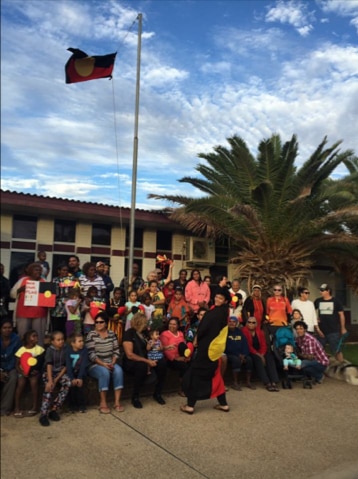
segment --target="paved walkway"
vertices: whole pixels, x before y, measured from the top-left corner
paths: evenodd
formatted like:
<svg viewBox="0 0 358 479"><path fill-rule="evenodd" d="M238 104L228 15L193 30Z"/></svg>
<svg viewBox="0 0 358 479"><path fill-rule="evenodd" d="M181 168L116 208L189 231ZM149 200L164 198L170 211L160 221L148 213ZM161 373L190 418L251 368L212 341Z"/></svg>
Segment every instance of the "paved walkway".
<svg viewBox="0 0 358 479"><path fill-rule="evenodd" d="M256 392L245 389L241 392L230 390L227 397L232 410L228 414L214 410L215 400L198 402L194 416L180 413L179 407L184 400L175 394L166 396L167 406L159 406L150 397L143 399L144 409L135 410L126 399L123 403L126 412L102 415L95 409L90 409L85 415L64 413L61 421L46 428L39 426L37 417L18 419L7 417L1 419L1 477L5 479L137 479L147 478L164 479L272 479L358 479L358 388L333 379L326 379L325 383L309 390L296 383L292 390L282 390L278 393L270 393L260 387Z"/></svg>

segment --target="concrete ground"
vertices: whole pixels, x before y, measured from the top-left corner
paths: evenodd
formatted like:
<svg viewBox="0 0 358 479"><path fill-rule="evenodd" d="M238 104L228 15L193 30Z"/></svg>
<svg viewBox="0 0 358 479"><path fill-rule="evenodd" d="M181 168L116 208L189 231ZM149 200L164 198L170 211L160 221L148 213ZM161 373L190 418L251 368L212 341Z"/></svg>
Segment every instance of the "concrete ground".
<svg viewBox="0 0 358 479"><path fill-rule="evenodd" d="M5 479L88 479L134 479L138 478L175 479L247 479L304 479L358 479L358 388L336 380L326 378L325 382L311 390L302 388L302 384L294 384L293 390L282 390L278 393L269 393L260 386L255 392L244 388L241 392L231 390L226 394L232 410L228 413L213 410L216 400L198 401L194 415L190 416L179 411L179 406L185 402L176 394L163 395L168 403L161 407L149 397L143 398L143 410L135 410L128 400L124 400L125 412L102 415L93 407L85 414L63 414L61 421L46 428L39 426L38 417L18 419L11 417L1 418L1 477Z"/></svg>

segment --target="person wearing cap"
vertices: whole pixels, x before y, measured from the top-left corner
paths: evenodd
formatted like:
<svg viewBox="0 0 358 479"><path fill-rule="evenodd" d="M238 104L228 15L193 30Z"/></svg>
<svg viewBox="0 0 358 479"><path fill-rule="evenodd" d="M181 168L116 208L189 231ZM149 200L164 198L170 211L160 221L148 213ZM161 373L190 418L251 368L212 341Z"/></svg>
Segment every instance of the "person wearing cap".
<svg viewBox="0 0 358 479"><path fill-rule="evenodd" d="M110 294L113 290L114 289L114 285L110 276L105 274L105 263L99 260L96 264L96 270L97 274L101 277L105 285L106 289L104 295L107 305L109 305L110 299Z"/></svg>
<svg viewBox="0 0 358 479"><path fill-rule="evenodd" d="M317 311L318 317L318 338L324 347L328 342L332 354L335 355L336 359L341 362L344 360L343 353L337 349L339 349L339 345L340 337L347 333L345 322L345 318L343 306L340 301L333 297L331 287L326 283L322 283L319 288L321 296L315 300L314 305Z"/></svg>
<svg viewBox="0 0 358 479"><path fill-rule="evenodd" d="M309 296L310 292L307 287L298 287L298 298L293 300L291 304L293 310L298 309L301 313L304 320L308 327L308 332L313 335L318 328L317 316L316 314L315 307L313 302L309 300Z"/></svg>
<svg viewBox="0 0 358 479"><path fill-rule="evenodd" d="M250 389L256 389L251 382L251 378L253 367L252 359L249 354L249 349L246 337L243 334L241 330L238 326L238 318L235 316L230 316L228 323L228 335L227 337L225 353L227 357L227 363L231 365L233 380L232 389L237 390L241 390L238 378L240 370L244 368L246 372L246 386ZM223 376L225 371L221 371Z"/></svg>
<svg viewBox="0 0 358 479"><path fill-rule="evenodd" d="M295 340L297 345L299 358L302 359L301 368L303 372L314 379L316 383L322 383L324 372L329 363L329 360L320 342L313 336L307 332L308 325L303 321L296 321L293 326L296 333L296 338Z"/></svg>
<svg viewBox="0 0 358 479"><path fill-rule="evenodd" d="M260 330L262 324L265 319L265 306L261 296L262 289L260 285L254 284L252 288L252 293L244 302L243 309L242 314L243 312L244 323L246 323L247 318L252 317L256 317L257 325Z"/></svg>
<svg viewBox="0 0 358 479"><path fill-rule="evenodd" d="M185 413L189 414L193 414L195 405L197 400L207 399L216 397L218 401L215 409L225 412L230 410L226 398L224 382L220 370L221 362L221 358L225 350L228 328L227 323L229 308L229 304L231 297L227 288L223 288L218 290L214 299L214 307L210 310L206 312L198 327L197 334L197 345L196 354L191 363L191 367L188 369L183 378L183 390L187 397L187 404L181 406L180 410Z"/></svg>

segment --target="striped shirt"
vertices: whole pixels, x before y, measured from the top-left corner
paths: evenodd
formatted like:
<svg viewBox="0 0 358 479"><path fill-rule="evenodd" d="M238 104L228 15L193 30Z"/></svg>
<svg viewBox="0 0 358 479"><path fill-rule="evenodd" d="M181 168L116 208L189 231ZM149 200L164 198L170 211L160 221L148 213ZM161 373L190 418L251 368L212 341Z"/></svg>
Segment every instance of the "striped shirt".
<svg viewBox="0 0 358 479"><path fill-rule="evenodd" d="M111 363L114 356L118 358L120 357L120 352L117 338L114 332L110 330L107 330L108 336L103 338L95 330L89 332L86 339L86 346L88 350L89 359L92 364L89 368L96 366L96 358L106 363Z"/></svg>
<svg viewBox="0 0 358 479"><path fill-rule="evenodd" d="M97 288L98 294L101 298L103 296L105 289L106 291L106 286L101 276L96 275L95 277L91 279L84 275L79 276L79 280L81 287L81 291L85 297L89 288L89 287L94 286Z"/></svg>

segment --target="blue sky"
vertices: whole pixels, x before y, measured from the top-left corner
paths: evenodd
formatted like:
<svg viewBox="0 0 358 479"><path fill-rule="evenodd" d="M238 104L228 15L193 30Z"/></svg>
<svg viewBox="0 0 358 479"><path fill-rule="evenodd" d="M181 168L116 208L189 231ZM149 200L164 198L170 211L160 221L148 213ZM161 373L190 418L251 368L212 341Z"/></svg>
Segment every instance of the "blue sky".
<svg viewBox="0 0 358 479"><path fill-rule="evenodd" d="M177 182L183 176L196 176L197 153L208 152L217 144L226 145L226 138L237 134L245 140L254 154L260 140L278 132L284 141L297 134L300 145L299 162L305 161L326 134L330 143L343 139L343 148L358 151L358 0L265 1L149 0L139 1L1 0L1 135L2 139L1 188L13 191L124 206L130 206L133 150L136 61L137 51L137 23L133 24L139 12L143 14L137 197L137 208L162 208L165 203L147 199L147 193L197 195L191 186ZM74 84L65 84L64 66L70 55L68 47L79 48L91 55L100 55L118 51L113 80L102 79ZM346 174L343 169L335 171L336 176Z"/></svg>

